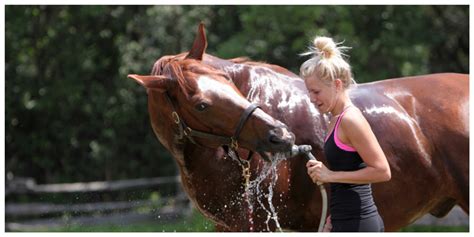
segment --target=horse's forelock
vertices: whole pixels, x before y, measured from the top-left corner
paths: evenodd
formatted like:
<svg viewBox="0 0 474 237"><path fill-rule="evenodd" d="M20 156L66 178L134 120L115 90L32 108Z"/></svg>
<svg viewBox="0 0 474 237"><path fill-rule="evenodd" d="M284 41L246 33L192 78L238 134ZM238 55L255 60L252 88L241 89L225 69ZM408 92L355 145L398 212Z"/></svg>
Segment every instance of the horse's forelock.
<svg viewBox="0 0 474 237"><path fill-rule="evenodd" d="M153 66L151 73L151 75L160 75L162 71L162 69L163 63L161 59L160 59L156 61Z"/></svg>
<svg viewBox="0 0 474 237"><path fill-rule="evenodd" d="M186 72L183 73L183 66L180 61L170 61L166 66L161 68L167 71L169 70L169 72L174 80L177 80L178 84L180 88L183 92L187 99L189 99L191 95L195 93L197 86L195 75L186 71ZM165 73L167 72L162 72Z"/></svg>
<svg viewBox="0 0 474 237"><path fill-rule="evenodd" d="M163 72L164 74L163 70L166 66L166 65L172 61L178 61L184 59L185 53L180 53L182 54L173 55L169 55L163 56L154 63L151 73L151 75L162 75Z"/></svg>
<svg viewBox="0 0 474 237"><path fill-rule="evenodd" d="M151 73L151 75L161 75L163 73L163 69L168 62L169 62L171 57L169 56L163 56L154 63Z"/></svg>

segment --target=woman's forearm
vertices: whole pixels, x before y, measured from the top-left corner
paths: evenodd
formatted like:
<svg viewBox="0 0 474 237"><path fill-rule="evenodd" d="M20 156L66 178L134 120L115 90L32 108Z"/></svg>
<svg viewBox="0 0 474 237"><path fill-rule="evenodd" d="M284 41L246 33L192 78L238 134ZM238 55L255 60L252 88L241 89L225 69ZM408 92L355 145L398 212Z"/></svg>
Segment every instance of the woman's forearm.
<svg viewBox="0 0 474 237"><path fill-rule="evenodd" d="M390 170L382 168L367 167L356 171L332 171L332 172L329 178L331 183L345 183L362 184L371 183L384 182L390 180L391 176Z"/></svg>

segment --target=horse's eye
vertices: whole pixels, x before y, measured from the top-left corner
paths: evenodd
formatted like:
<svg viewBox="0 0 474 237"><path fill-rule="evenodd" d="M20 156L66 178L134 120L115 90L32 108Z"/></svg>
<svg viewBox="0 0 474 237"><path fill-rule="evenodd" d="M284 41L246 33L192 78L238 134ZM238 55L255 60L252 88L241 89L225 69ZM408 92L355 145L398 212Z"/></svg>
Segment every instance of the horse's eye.
<svg viewBox="0 0 474 237"><path fill-rule="evenodd" d="M204 111L209 105L207 103L201 102L203 103L200 103L196 105L196 109L199 111Z"/></svg>

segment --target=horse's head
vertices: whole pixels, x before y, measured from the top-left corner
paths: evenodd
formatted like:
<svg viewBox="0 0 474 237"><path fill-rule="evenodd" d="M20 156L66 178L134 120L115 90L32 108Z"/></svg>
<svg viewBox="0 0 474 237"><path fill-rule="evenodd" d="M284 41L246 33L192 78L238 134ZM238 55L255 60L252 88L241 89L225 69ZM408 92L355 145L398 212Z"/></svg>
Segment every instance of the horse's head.
<svg viewBox="0 0 474 237"><path fill-rule="evenodd" d="M294 142L294 135L288 131L286 125L274 119L262 110L252 105L240 92L224 72L202 63L202 58L207 44L205 38L203 26L201 25L199 31L200 33L194 43L192 50L184 57L166 58L158 69L153 69L154 75L143 76L137 75L129 75L130 78L134 79L146 88L149 95L158 93L167 98L161 102L162 108L149 108L153 109L162 109L170 112L166 116L170 119L161 121L174 121L174 123L165 125L174 127L176 135L182 134L193 142L208 147L216 148L222 145L237 146L259 152L284 152L289 150Z"/></svg>

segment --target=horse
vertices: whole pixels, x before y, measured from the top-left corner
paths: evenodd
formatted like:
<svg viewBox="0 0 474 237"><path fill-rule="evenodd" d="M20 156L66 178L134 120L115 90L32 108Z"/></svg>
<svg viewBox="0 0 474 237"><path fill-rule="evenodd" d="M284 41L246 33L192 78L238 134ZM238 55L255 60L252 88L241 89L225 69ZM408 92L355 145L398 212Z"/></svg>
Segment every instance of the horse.
<svg viewBox="0 0 474 237"><path fill-rule="evenodd" d="M173 156L178 165L183 188L194 205L202 214L214 222L218 231L272 231L284 229L294 231L316 231L321 215L321 198L318 189L306 173L306 159L302 156L278 160L277 164L267 168L274 158L294 144L308 144L312 146L312 154L327 165L322 149L329 115L321 114L311 103L303 79L280 66L240 58L225 60L206 53L207 41L203 24L200 24L190 52L164 56L155 62L150 76L128 75L145 87L148 94L148 108L152 128L158 139ZM385 224L385 231L396 231L429 213L437 217L443 217L457 204L469 215L469 76L464 74L443 73L390 79L360 84L350 92L350 97L369 122L388 160L393 178L388 182L372 184L374 199ZM221 136L231 136L237 127L238 118L253 102L260 106L249 118L249 122L242 126L242 136L238 138L239 146L224 144L208 137L191 138L183 134L183 126L179 125L176 114L192 128Z"/></svg>

